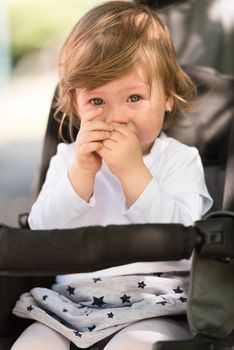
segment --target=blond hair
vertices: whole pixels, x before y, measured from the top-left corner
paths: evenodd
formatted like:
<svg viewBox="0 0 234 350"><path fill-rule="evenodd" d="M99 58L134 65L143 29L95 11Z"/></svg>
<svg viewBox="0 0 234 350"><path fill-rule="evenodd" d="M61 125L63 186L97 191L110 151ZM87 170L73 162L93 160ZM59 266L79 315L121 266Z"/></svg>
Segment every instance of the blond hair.
<svg viewBox="0 0 234 350"><path fill-rule="evenodd" d="M156 79L162 82L165 95L174 97L174 104L171 112L166 112L163 126L164 130L175 123L191 108L191 99L195 92L194 85L188 76L177 63L175 52L171 36L167 27L156 11L143 6L121 1L110 1L93 8L79 20L65 42L60 54L59 65L60 80L59 85L59 94L56 106L57 114L63 114L63 121L66 115L69 120L70 128L79 121L76 110L75 97L75 92L77 88L92 90L114 80L125 76L133 72L137 67L141 67L151 87Z"/></svg>

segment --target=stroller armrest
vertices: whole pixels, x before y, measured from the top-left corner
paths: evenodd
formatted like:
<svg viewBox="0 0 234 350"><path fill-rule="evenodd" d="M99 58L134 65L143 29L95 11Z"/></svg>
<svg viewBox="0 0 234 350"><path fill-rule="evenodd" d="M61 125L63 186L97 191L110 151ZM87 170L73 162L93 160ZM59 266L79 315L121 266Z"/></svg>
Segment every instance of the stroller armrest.
<svg viewBox="0 0 234 350"><path fill-rule="evenodd" d="M31 276L40 275L54 275L63 273L84 272L140 261L154 261L177 260L185 258L189 258L196 243L196 231L192 226L186 227L180 224L149 224L139 225L118 225L85 227L74 229L52 230L34 230L13 228L6 226L0 226L0 275L27 275Z"/></svg>

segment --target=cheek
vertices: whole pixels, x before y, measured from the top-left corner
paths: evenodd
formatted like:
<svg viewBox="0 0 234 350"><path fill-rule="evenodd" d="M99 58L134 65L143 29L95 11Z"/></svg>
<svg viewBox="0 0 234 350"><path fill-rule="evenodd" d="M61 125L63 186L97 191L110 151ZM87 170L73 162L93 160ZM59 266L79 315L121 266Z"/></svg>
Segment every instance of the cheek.
<svg viewBox="0 0 234 350"><path fill-rule="evenodd" d="M136 126L136 133L139 139L141 144L147 144L152 142L157 138L160 133L162 129L163 122L163 118L150 118L140 125Z"/></svg>
<svg viewBox="0 0 234 350"><path fill-rule="evenodd" d="M76 101L76 108L79 115L82 115L84 112L84 107L82 103L81 104L78 98Z"/></svg>
<svg viewBox="0 0 234 350"><path fill-rule="evenodd" d="M85 95L81 92L76 96L76 109L79 116L82 117L83 114L84 116L87 112L88 107L86 103L86 99Z"/></svg>
<svg viewBox="0 0 234 350"><path fill-rule="evenodd" d="M155 114L154 116L146 118L144 118L141 122L136 124L137 129L143 133L149 134L153 134L159 130L160 131L162 127L164 118L162 117L157 117Z"/></svg>
<svg viewBox="0 0 234 350"><path fill-rule="evenodd" d="M81 120L87 115L88 112L89 114L90 108L88 110L87 106L83 105L85 104L80 103L78 104L77 105L77 113L79 117L80 121Z"/></svg>

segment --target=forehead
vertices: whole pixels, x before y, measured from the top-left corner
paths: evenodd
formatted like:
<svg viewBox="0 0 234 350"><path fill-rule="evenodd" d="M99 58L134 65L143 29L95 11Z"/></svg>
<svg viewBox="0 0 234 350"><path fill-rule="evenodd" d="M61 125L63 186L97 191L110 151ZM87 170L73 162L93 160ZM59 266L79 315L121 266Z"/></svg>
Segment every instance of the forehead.
<svg viewBox="0 0 234 350"><path fill-rule="evenodd" d="M148 89L149 85L147 81L144 77L140 75L136 72L129 74L125 76L114 80L106 84L95 89L93 90L99 90L106 89L106 90L110 89L110 91L113 89L118 89L122 91L134 89Z"/></svg>
<svg viewBox="0 0 234 350"><path fill-rule="evenodd" d="M144 77L140 75L136 72L131 72L133 73L128 74L123 77L118 78L100 86L96 87L92 89L83 88L77 88L76 91L77 94L89 94L87 95L95 94L100 93L98 94L104 93L119 94L126 91L126 92L132 90L149 90L149 85L147 81Z"/></svg>
<svg viewBox="0 0 234 350"><path fill-rule="evenodd" d="M103 85L96 87L93 89L76 89L76 92L79 93L81 92L89 94L96 93L106 93L104 92L112 93L116 92L117 93L127 92L132 90L133 92L134 90L150 92L153 88L159 90L161 84L158 84L158 80L155 79L150 83L148 78L141 68L138 67L128 74L124 75L124 76L111 81Z"/></svg>

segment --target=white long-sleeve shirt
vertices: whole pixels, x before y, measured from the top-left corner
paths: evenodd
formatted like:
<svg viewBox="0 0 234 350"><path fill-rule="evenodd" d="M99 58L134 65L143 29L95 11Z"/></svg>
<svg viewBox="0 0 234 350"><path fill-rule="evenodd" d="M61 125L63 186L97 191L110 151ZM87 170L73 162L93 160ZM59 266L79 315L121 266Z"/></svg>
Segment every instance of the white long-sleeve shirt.
<svg viewBox="0 0 234 350"><path fill-rule="evenodd" d="M168 137L162 132L161 136L157 138L149 154L143 156L144 162L153 176L149 184L131 207L127 208L120 182L116 176L112 174L104 162L96 176L94 194L88 203L79 197L74 190L68 179L68 169L75 158L75 144L68 144L60 143L57 150L57 154L52 158L42 190L32 208L29 218L29 224L32 229L44 229L69 228L99 225L140 223L181 223L186 226L191 225L203 215L212 206L212 200L206 188L203 169L197 148L187 146L172 138ZM185 265L182 259L180 262L156 263L138 263L107 269L112 274L159 271L185 269Z"/></svg>

